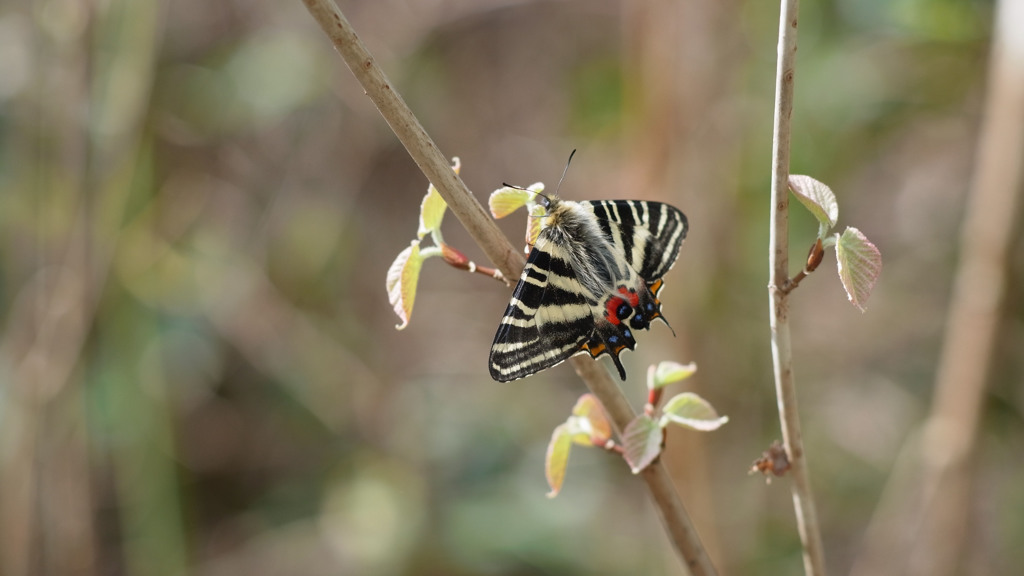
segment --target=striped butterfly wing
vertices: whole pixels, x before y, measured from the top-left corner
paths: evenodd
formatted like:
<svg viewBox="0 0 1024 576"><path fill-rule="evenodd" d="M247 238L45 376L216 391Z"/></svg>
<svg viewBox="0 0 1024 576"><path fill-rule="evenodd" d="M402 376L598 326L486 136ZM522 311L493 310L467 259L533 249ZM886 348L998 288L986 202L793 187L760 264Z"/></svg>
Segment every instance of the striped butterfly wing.
<svg viewBox="0 0 1024 576"><path fill-rule="evenodd" d="M606 353L611 356L623 381L626 375L618 356L623 349L634 349L636 344L632 329L647 329L654 319L663 319L657 294L662 285L662 277L674 264L688 229L686 215L670 205L654 202L620 200L583 202L575 204L585 208L571 217L588 219L601 233L593 238L573 237L574 242L586 242L590 252L574 256L566 246L564 236L577 228L570 226L557 231L542 231L501 321L492 346L489 362L491 377L502 382L518 379L553 366L578 353L588 353L595 358ZM605 285L595 286L593 276L585 289L573 267L584 269L600 268L606 270ZM608 268L608 259L617 263Z"/></svg>
<svg viewBox="0 0 1024 576"><path fill-rule="evenodd" d="M681 211L670 205L651 201L615 200L583 202L591 207L600 226L615 246L619 247L631 268L650 285L656 294L661 285L659 281L671 268L677 259L681 245L688 231L688 220Z"/></svg>
<svg viewBox="0 0 1024 576"><path fill-rule="evenodd" d="M494 380L505 382L521 378L556 365L580 351L593 332L594 322L590 302L561 250L542 233L531 253L495 336L489 359L490 374Z"/></svg>
<svg viewBox="0 0 1024 576"><path fill-rule="evenodd" d="M618 356L625 349L635 350L636 343L634 330L647 330L655 319L668 324L661 312L661 301L656 297L663 284L662 276L673 266L688 229L688 223L684 214L674 207L664 203L626 200L582 202L592 211L595 220L608 242L608 247L620 261L624 260L629 269L626 275L613 280L613 284L608 286L593 314L595 327L591 337L582 349L595 358L605 354L611 357L622 380L626 380L626 372Z"/></svg>

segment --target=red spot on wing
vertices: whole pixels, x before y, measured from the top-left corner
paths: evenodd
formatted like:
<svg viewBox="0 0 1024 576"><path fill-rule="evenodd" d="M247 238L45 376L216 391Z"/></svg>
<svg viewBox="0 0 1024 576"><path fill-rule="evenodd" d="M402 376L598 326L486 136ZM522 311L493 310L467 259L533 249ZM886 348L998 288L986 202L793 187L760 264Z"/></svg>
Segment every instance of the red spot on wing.
<svg viewBox="0 0 1024 576"><path fill-rule="evenodd" d="M624 299L614 296L607 299L606 302L606 309L604 313L605 318L611 323L615 325L619 325L620 321L617 315L617 310L621 304L625 303Z"/></svg>
<svg viewBox="0 0 1024 576"><path fill-rule="evenodd" d="M636 308L639 303L639 295L635 289L621 286L616 290L620 296L613 295L606 299L604 316L611 324L618 325L621 323L617 313L620 306L627 303L631 309Z"/></svg>
<svg viewBox="0 0 1024 576"><path fill-rule="evenodd" d="M628 289L624 286L620 286L617 291L623 296L625 300L629 302L631 306L635 308L639 302L639 295L636 290L637 289L631 288Z"/></svg>

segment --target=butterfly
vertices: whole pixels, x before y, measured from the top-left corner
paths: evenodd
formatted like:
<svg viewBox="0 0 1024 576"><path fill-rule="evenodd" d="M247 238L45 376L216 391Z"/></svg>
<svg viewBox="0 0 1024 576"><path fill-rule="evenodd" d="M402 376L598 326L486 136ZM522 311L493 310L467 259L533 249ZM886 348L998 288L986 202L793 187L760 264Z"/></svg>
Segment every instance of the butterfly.
<svg viewBox="0 0 1024 576"><path fill-rule="evenodd" d="M648 329L654 319L668 324L661 312L661 303L657 296L663 285L662 278L675 262L688 230L687 216L673 206L658 202L618 200L576 202L538 194L537 201L545 211L538 236L498 328L490 351L489 368L492 379L503 382L519 379L556 365L574 355L586 353L595 359L604 354L611 356L622 380L627 378L618 356L623 349L636 349L634 330Z"/></svg>

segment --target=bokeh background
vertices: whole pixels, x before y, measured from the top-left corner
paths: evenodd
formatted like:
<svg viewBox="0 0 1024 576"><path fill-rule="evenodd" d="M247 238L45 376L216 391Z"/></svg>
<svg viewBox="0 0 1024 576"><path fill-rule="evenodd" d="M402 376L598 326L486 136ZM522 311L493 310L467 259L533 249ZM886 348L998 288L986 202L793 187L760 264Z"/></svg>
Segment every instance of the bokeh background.
<svg viewBox="0 0 1024 576"><path fill-rule="evenodd" d="M682 574L642 484L619 459L594 449L574 451L562 495L547 500L542 460L548 438L585 388L566 365L509 385L491 382L484 364L509 291L492 280L427 261L409 328L397 332L383 283L391 260L415 237L419 203L428 185L299 0L11 0L0 7L0 573L7 575L383 575ZM446 156L460 156L463 178L481 201L502 183L555 185L571 149L579 149L560 193L570 199L633 198L669 201L688 213L692 230L661 298L677 336L657 325L623 361L631 376L623 388L639 407L646 366L659 360L696 361L700 372L679 389L696 390L732 420L713 434L672 431L664 458L722 574L799 574L803 568L788 483L748 475L749 464L780 435L771 372L766 289L772 110L779 9L777 3L739 0L341 0L340 6ZM883 252L885 268L864 315L847 302L830 258L791 297L794 358L811 473L831 571L855 574L879 559L899 574L904 557L870 545L871 534L914 532L887 512L908 487L892 479L905 466L930 411L983 110L995 5L983 0L806 0L801 4L792 169L829 183L839 198L840 224L861 229ZM1024 261L1018 248L1008 263L1007 296L971 464L969 512L953 574L1011 574L1024 564L1024 314L1020 292ZM792 230L794 271L818 229L795 203ZM444 238L483 265L483 255L450 215ZM515 243L521 243L525 217L500 222Z"/></svg>

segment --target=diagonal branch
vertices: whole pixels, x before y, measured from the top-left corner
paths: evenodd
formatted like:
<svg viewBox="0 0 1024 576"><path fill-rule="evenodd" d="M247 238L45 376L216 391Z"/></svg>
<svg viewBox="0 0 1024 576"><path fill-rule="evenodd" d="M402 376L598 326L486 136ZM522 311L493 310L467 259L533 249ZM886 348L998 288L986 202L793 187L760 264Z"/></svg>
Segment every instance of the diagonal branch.
<svg viewBox="0 0 1024 576"><path fill-rule="evenodd" d="M781 4L774 122L769 256L770 274L769 292L770 298L770 324L776 393L785 449L791 466L793 500L804 553L805 572L809 575L825 575L824 554L802 439L793 369L788 315L789 311L788 292L784 289L789 285L788 266L788 188L790 149L790 123L792 114L799 0L782 0Z"/></svg>
<svg viewBox="0 0 1024 576"><path fill-rule="evenodd" d="M416 163L445 200L449 207L488 257L507 278L518 278L525 262L519 251L514 248L458 176L451 169L449 163L385 75L333 0L303 0L308 10L330 39L357 79ZM660 461L656 461L642 473L664 524L676 548L693 574L697 576L717 574L672 484L671 479ZM570 362L591 391L602 403L619 435L636 415L618 387L600 365L589 358L575 357Z"/></svg>

